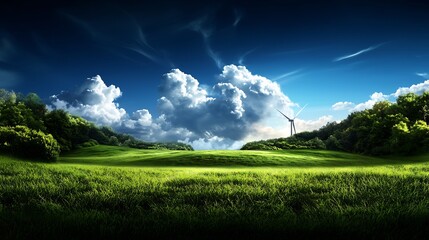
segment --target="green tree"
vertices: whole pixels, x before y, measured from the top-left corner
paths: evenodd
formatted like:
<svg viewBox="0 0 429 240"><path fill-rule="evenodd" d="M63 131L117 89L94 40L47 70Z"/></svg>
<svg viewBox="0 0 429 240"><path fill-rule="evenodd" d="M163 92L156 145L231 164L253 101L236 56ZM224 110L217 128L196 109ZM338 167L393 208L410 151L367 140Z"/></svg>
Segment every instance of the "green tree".
<svg viewBox="0 0 429 240"><path fill-rule="evenodd" d="M118 138L115 136L111 136L109 139L109 145L115 146L119 146L120 143L119 142Z"/></svg>
<svg viewBox="0 0 429 240"><path fill-rule="evenodd" d="M36 94L29 94L27 99L26 97L22 102L21 100L17 101L18 98L14 92L9 92L3 89L0 89L0 126L12 126L23 125L27 126L32 129L40 130L45 131L46 129L43 122L43 119L46 112L46 107L41 101Z"/></svg>
<svg viewBox="0 0 429 240"><path fill-rule="evenodd" d="M54 161L58 158L60 151L60 147L55 139L50 134L46 134L41 131L31 129L25 126L16 126L10 127L2 126L0 129L0 151L16 155L33 158L37 158L49 161Z"/></svg>
<svg viewBox="0 0 429 240"><path fill-rule="evenodd" d="M17 98L16 94L12 91L10 92L4 89L0 89L0 104L6 103L10 103L15 104L17 99Z"/></svg>
<svg viewBox="0 0 429 240"><path fill-rule="evenodd" d="M23 103L19 103L5 102L7 103L2 104L0 111L0 125L3 126L7 126L26 125L27 123L26 119L27 117L32 114L30 112Z"/></svg>
<svg viewBox="0 0 429 240"><path fill-rule="evenodd" d="M315 138L314 138L306 142L305 145L307 145L309 148L314 149L326 149L326 145L325 144L322 140L317 137Z"/></svg>
<svg viewBox="0 0 429 240"><path fill-rule="evenodd" d="M407 94L399 96L397 99L397 103L400 113L407 117L412 123L420 119L423 119L421 115L422 107L418 101L419 97L417 94L413 93L407 93Z"/></svg>
<svg viewBox="0 0 429 240"><path fill-rule="evenodd" d="M414 147L413 149L416 153L421 151L425 151L429 150L429 145L428 147L429 139L429 127L426 122L422 120L418 120L413 125L410 130L411 139L411 143L412 143Z"/></svg>
<svg viewBox="0 0 429 240"><path fill-rule="evenodd" d="M71 125L70 121L69 114L63 110L54 110L45 115L45 125L49 133L53 135L53 137L57 140L61 147L61 151L68 151L72 149L72 134Z"/></svg>
<svg viewBox="0 0 429 240"><path fill-rule="evenodd" d="M326 141L325 142L326 149L331 150L340 150L341 148L340 143L337 138L333 135L330 135Z"/></svg>
<svg viewBox="0 0 429 240"><path fill-rule="evenodd" d="M29 93L23 100L24 104L32 111L35 118L39 119L43 119L47 112L47 110L46 106L37 94L33 93Z"/></svg>

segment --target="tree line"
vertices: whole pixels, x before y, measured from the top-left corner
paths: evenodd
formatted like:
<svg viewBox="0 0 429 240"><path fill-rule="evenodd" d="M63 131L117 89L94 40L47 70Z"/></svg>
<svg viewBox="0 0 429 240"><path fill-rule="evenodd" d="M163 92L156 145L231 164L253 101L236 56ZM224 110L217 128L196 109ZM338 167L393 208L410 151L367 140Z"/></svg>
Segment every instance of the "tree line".
<svg viewBox="0 0 429 240"><path fill-rule="evenodd" d="M51 161L55 161L61 152L66 152L78 148L91 146L99 144L105 145L124 146L143 149L163 149L186 150L193 150L191 146L183 143L153 143L141 141L136 139L130 135L117 133L110 128L105 126L99 127L94 124L80 117L72 115L63 110L55 110L49 111L46 106L36 93L32 93L25 95L4 89L0 89L0 152Z"/></svg>
<svg viewBox="0 0 429 240"><path fill-rule="evenodd" d="M408 155L429 152L429 92L425 92L420 95L413 93L409 93L399 96L395 103L385 101L377 102L371 109L350 113L346 119L338 123L334 122L329 123L318 130L299 133L289 138L273 139L265 141L253 142L244 145L242 149L258 149L256 145L260 145L259 149L270 149L279 148L283 149L298 148L316 148L314 144L308 144L318 142L319 144L317 148L322 149L337 150L372 155L377 155L400 154Z"/></svg>

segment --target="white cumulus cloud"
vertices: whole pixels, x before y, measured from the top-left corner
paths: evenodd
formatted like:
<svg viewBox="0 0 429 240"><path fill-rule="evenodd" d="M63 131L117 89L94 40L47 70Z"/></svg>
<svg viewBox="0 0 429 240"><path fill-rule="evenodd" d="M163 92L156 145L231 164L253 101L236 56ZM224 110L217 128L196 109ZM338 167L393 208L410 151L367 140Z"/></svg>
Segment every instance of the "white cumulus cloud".
<svg viewBox="0 0 429 240"><path fill-rule="evenodd" d="M107 86L98 74L97 76L87 79L80 88L73 92L67 92L63 91L62 93L52 96L51 101L52 107L56 109L63 109L73 114L81 116L98 124L111 125L119 123L126 114L126 111L122 108L114 101L122 95L120 88L113 85Z"/></svg>
<svg viewBox="0 0 429 240"><path fill-rule="evenodd" d="M381 92L374 92L370 97L370 99L365 102L357 104L350 102L338 102L331 106L335 110L349 110L350 112L361 111L367 109L369 109L373 107L375 103L382 101L394 101L398 97L405 94L410 93L422 94L424 92L429 91L429 79L421 83L415 84L408 87L401 87L397 89L394 93L388 94L384 94Z"/></svg>
<svg viewBox="0 0 429 240"><path fill-rule="evenodd" d="M337 111L342 110L349 110L353 108L354 107L354 103L350 102L338 102L333 105L332 104L332 109Z"/></svg>
<svg viewBox="0 0 429 240"><path fill-rule="evenodd" d="M186 74L178 69L174 69L170 72L164 75L164 82L161 87L161 91L163 95L164 100L167 99L172 102L176 105L184 106L188 108L197 108L209 101L213 98L208 97L207 91L203 89L199 86L199 82L195 78L188 74Z"/></svg>
<svg viewBox="0 0 429 240"><path fill-rule="evenodd" d="M389 96L390 95L384 95L384 94L380 92L376 92L371 95L369 100L363 103L360 103L358 104L350 110L351 112L360 111L371 108L373 107L375 103L386 100L388 100Z"/></svg>
<svg viewBox="0 0 429 240"><path fill-rule="evenodd" d="M296 119L295 122L296 129L302 132L303 131L311 131L316 130L326 125L327 123L336 121L332 118L334 117L330 115L324 115L326 116L322 116L315 120L308 120Z"/></svg>
<svg viewBox="0 0 429 240"><path fill-rule="evenodd" d="M299 106L290 100L282 91L277 83L266 78L252 73L245 66L226 65L217 78L218 82L211 87L201 86L200 82L190 74L185 73L178 69L174 69L163 75L163 80L160 87L160 97L158 101L159 116L155 117L148 110L143 108L132 113L128 113L117 104L116 100L123 94L119 88L113 85L107 86L100 76L87 79L79 90L72 92L65 92L52 96L50 108L67 110L71 113L93 121L100 125L108 125L120 132L127 133L146 141L178 141L191 144L195 149L237 149L246 141L289 136L289 126L285 123L277 124L280 118L276 109L281 109L286 114L293 116L293 107ZM329 116L325 116L313 121L296 120L297 131L317 129L333 119Z"/></svg>
<svg viewBox="0 0 429 240"><path fill-rule="evenodd" d="M165 121L175 127L185 128L195 134L194 138L189 139L190 143L201 138L207 139L206 133L222 138L225 143L229 140L237 141L241 140L253 130L251 127L253 123L260 121L270 115L269 113L276 108L285 108L290 112L289 107L295 105L281 91L280 86L266 78L253 74L243 66L227 65L219 76L219 82L212 87L209 95L207 91L202 88L197 80L190 75L184 73L177 69L173 69L171 72L164 75L164 82L161 88L161 97L158 102L159 112L165 116Z"/></svg>
<svg viewBox="0 0 429 240"><path fill-rule="evenodd" d="M218 84L214 86L215 91L219 91L221 96L220 100L225 102L225 107L227 107L231 108L231 109L230 113L236 115L237 118L241 118L243 115L245 111L243 107L243 103L242 99L246 98L246 95L242 90L230 83L218 83Z"/></svg>
<svg viewBox="0 0 429 240"><path fill-rule="evenodd" d="M396 92L392 94L395 97L397 97L404 94L411 93L421 94L426 91L429 91L429 80L427 80L422 83L414 84L409 87L404 87L398 88Z"/></svg>

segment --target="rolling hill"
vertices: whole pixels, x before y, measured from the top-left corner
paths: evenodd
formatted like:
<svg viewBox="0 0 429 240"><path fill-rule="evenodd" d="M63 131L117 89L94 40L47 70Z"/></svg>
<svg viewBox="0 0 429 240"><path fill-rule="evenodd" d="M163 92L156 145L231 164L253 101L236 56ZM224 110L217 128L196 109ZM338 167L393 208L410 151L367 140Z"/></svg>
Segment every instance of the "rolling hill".
<svg viewBox="0 0 429 240"><path fill-rule="evenodd" d="M73 239L101 238L106 239L166 238L183 239L195 238L258 239L281 237L304 239L313 238L347 239L354 238L425 238L429 232L426 226L429 222L429 155L378 158L331 151L294 150L290 151L178 151L144 150L107 146L94 146L73 151L53 163L34 162L1 155L0 163L0 239L52 238Z"/></svg>

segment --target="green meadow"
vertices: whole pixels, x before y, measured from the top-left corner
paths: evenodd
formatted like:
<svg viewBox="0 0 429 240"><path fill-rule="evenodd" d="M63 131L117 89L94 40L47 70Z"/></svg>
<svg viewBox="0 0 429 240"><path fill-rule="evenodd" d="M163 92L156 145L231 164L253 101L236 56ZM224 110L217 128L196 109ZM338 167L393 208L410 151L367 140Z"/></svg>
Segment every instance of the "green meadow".
<svg viewBox="0 0 429 240"><path fill-rule="evenodd" d="M328 238L333 239L366 238L415 239L427 238L429 230L429 155L406 157L387 157L379 158L332 151L312 150L268 151L187 151L143 150L99 145L73 151L63 156L56 163L42 163L0 155L0 239L44 239L48 238L75 239L141 239L145 237L154 238L185 239L194 238L203 239L234 238L248 239L277 238Z"/></svg>

